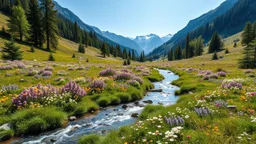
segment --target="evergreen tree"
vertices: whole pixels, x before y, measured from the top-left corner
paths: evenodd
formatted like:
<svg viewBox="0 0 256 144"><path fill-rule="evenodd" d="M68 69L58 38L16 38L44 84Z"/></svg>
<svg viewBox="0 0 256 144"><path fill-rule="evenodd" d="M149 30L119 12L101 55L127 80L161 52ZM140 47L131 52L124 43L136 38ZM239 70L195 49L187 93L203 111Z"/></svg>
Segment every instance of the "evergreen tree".
<svg viewBox="0 0 256 144"><path fill-rule="evenodd" d="M249 44L248 45L248 46L244 48L243 57L243 58L239 60L239 67L242 68L247 68L245 69L252 68L256 68L256 40L255 40Z"/></svg>
<svg viewBox="0 0 256 144"><path fill-rule="evenodd" d="M106 54L109 58L110 56L110 50L108 46L106 48Z"/></svg>
<svg viewBox="0 0 256 144"><path fill-rule="evenodd" d="M215 51L212 57L212 60L218 60L218 56L216 51Z"/></svg>
<svg viewBox="0 0 256 144"><path fill-rule="evenodd" d="M79 43L78 51L79 53L83 53L84 54L85 53L85 49L84 45L80 44Z"/></svg>
<svg viewBox="0 0 256 144"><path fill-rule="evenodd" d="M218 32L215 32L212 37L209 45L208 53L210 53L217 52L221 50L223 45L221 39L217 33Z"/></svg>
<svg viewBox="0 0 256 144"><path fill-rule="evenodd" d="M130 59L135 60L136 59L135 52L133 48L132 53L132 58Z"/></svg>
<svg viewBox="0 0 256 144"><path fill-rule="evenodd" d="M242 44L248 45L253 39L253 33L252 24L249 22L247 22L244 28L242 35Z"/></svg>
<svg viewBox="0 0 256 144"><path fill-rule="evenodd" d="M46 37L47 49L49 52L52 49L57 49L58 41L58 35L57 18L57 12L54 8L54 2L53 4L52 0L41 0L41 9L42 9L44 13L43 20L43 28L45 32Z"/></svg>
<svg viewBox="0 0 256 144"><path fill-rule="evenodd" d="M226 47L225 51L225 55L226 54L230 53L228 49Z"/></svg>
<svg viewBox="0 0 256 144"><path fill-rule="evenodd" d="M80 28L77 23L78 22L75 22L74 27L74 41L77 42L81 42L81 39Z"/></svg>
<svg viewBox="0 0 256 144"><path fill-rule="evenodd" d="M131 63L129 57L127 60L127 65L130 65Z"/></svg>
<svg viewBox="0 0 256 144"><path fill-rule="evenodd" d="M237 42L234 42L234 43L233 47L236 48L237 46Z"/></svg>
<svg viewBox="0 0 256 144"><path fill-rule="evenodd" d="M14 6L22 6L20 0L15 0L14 2Z"/></svg>
<svg viewBox="0 0 256 144"><path fill-rule="evenodd" d="M123 65L126 66L127 64L126 60L124 60Z"/></svg>
<svg viewBox="0 0 256 144"><path fill-rule="evenodd" d="M55 59L53 55L52 54L51 52L48 59L48 61L55 61Z"/></svg>
<svg viewBox="0 0 256 144"><path fill-rule="evenodd" d="M168 61L172 61L173 59L173 50L171 49L168 54Z"/></svg>
<svg viewBox="0 0 256 144"><path fill-rule="evenodd" d="M9 21L8 22L9 31L10 31L13 36L17 35L18 34L21 41L22 41L24 36L27 37L28 35L29 28L29 24L26 17L25 12L21 6L13 6L12 9L12 14Z"/></svg>
<svg viewBox="0 0 256 144"><path fill-rule="evenodd" d="M21 5L25 11L27 14L27 12L29 8L29 6L28 2L29 4L28 0L20 0Z"/></svg>
<svg viewBox="0 0 256 144"><path fill-rule="evenodd" d="M182 51L180 46L178 46L175 50L175 60L181 60L182 58Z"/></svg>
<svg viewBox="0 0 256 144"><path fill-rule="evenodd" d="M106 57L106 51L107 53L106 44L104 42L102 45L101 52L104 58Z"/></svg>
<svg viewBox="0 0 256 144"><path fill-rule="evenodd" d="M127 52L125 48L123 50L123 59L127 59Z"/></svg>
<svg viewBox="0 0 256 144"><path fill-rule="evenodd" d="M256 21L255 21L252 26L252 31L253 29L252 33L252 37L255 41L256 37Z"/></svg>
<svg viewBox="0 0 256 144"><path fill-rule="evenodd" d="M186 37L186 41L185 54L185 58L189 58L190 56L190 50L189 41L190 43L189 32Z"/></svg>
<svg viewBox="0 0 256 144"><path fill-rule="evenodd" d="M202 55L204 50L203 51L204 43L203 45L204 40L203 40L202 36L199 36L199 37L190 42L190 47L192 47L194 51L194 56L198 56Z"/></svg>
<svg viewBox="0 0 256 144"><path fill-rule="evenodd" d="M75 58L75 52L72 56L72 58Z"/></svg>
<svg viewBox="0 0 256 144"><path fill-rule="evenodd" d="M128 58L131 59L132 55L131 57L131 52L129 50L128 54Z"/></svg>
<svg viewBox="0 0 256 144"><path fill-rule="evenodd" d="M5 28L6 27L2 26L2 30L1 30L4 35L6 32Z"/></svg>
<svg viewBox="0 0 256 144"><path fill-rule="evenodd" d="M31 27L30 28L30 36L29 40L33 43L33 45L38 47L42 47L42 46L44 42L44 34L42 24L42 18L41 20L42 15L38 2L38 0L30 0L29 5L29 7L27 15L28 21Z"/></svg>
<svg viewBox="0 0 256 144"><path fill-rule="evenodd" d="M34 53L35 51L35 49L33 45L30 47L30 52Z"/></svg>
<svg viewBox="0 0 256 144"><path fill-rule="evenodd" d="M20 47L15 45L14 40L12 37L10 42L7 42L6 41L5 46L2 50L2 59L7 60L21 60L22 58L22 52L20 51Z"/></svg>

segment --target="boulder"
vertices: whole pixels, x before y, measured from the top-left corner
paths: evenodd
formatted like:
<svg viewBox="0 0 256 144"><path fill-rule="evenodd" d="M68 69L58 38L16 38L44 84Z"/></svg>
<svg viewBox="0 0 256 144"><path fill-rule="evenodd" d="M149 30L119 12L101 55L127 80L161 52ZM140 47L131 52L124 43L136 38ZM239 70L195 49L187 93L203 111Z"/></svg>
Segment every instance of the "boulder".
<svg viewBox="0 0 256 144"><path fill-rule="evenodd" d="M122 105L123 110L124 109L127 109L129 107L126 105Z"/></svg>
<svg viewBox="0 0 256 144"><path fill-rule="evenodd" d="M69 119L69 121L75 121L76 119L76 117L74 116L70 116Z"/></svg>
<svg viewBox="0 0 256 144"><path fill-rule="evenodd" d="M164 90L162 89L154 89L150 90L150 92L162 92Z"/></svg>
<svg viewBox="0 0 256 144"><path fill-rule="evenodd" d="M136 118L138 118L139 114L137 113L132 113L131 117Z"/></svg>
<svg viewBox="0 0 256 144"><path fill-rule="evenodd" d="M134 102L134 105L137 106L139 105L139 102Z"/></svg>
<svg viewBox="0 0 256 144"><path fill-rule="evenodd" d="M143 102L148 104L152 104L154 102L151 100L145 100L147 101L143 101Z"/></svg>
<svg viewBox="0 0 256 144"><path fill-rule="evenodd" d="M51 140L49 141L53 143L57 141L56 138L52 138L53 139L49 139Z"/></svg>
<svg viewBox="0 0 256 144"><path fill-rule="evenodd" d="M227 108L231 110L236 110L237 106L233 105L228 105Z"/></svg>
<svg viewBox="0 0 256 144"><path fill-rule="evenodd" d="M4 124L1 126L0 125L0 129L8 130L12 129L10 127L10 125L11 124L8 123Z"/></svg>

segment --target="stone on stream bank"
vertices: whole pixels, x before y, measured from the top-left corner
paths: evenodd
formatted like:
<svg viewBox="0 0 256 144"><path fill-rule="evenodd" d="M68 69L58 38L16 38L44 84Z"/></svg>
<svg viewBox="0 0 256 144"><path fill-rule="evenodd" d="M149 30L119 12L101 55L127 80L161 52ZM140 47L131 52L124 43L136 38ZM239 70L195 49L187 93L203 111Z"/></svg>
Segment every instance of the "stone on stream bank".
<svg viewBox="0 0 256 144"><path fill-rule="evenodd" d="M131 117L136 118L138 118L139 114L137 113L132 113Z"/></svg>
<svg viewBox="0 0 256 144"><path fill-rule="evenodd" d="M164 90L162 89L154 89L150 90L150 92L162 92Z"/></svg>
<svg viewBox="0 0 256 144"><path fill-rule="evenodd" d="M70 118L69 116L69 121L75 121L76 119L76 117L75 116L71 116Z"/></svg>
<svg viewBox="0 0 256 144"><path fill-rule="evenodd" d="M145 100L147 101L143 101L143 102L148 104L152 104L154 102L151 100Z"/></svg>

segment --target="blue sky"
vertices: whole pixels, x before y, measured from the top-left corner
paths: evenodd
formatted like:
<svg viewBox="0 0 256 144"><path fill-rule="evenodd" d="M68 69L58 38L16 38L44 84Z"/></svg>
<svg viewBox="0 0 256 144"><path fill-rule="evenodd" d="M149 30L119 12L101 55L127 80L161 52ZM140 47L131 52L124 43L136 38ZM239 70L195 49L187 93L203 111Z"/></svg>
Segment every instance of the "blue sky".
<svg viewBox="0 0 256 144"><path fill-rule="evenodd" d="M169 33L174 34L181 29L186 26L189 20L193 19L210 10L215 8L225 0L56 0L60 5L64 7L69 9L77 15L86 23L97 27L104 31L109 31L121 35L128 37L135 37L139 35L144 35L152 33L162 36L169 34Z"/></svg>

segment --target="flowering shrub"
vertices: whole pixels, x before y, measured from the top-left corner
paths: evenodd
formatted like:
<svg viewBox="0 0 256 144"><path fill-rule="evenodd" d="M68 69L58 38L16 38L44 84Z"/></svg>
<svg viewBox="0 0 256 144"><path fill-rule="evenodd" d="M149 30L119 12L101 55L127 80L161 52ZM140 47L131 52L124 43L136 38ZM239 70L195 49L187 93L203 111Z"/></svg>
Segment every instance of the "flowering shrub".
<svg viewBox="0 0 256 144"><path fill-rule="evenodd" d="M108 68L108 69L101 71L99 75L102 76L114 76L116 74L116 70L112 69L113 68Z"/></svg>
<svg viewBox="0 0 256 144"><path fill-rule="evenodd" d="M82 70L86 69L82 66L80 66L75 69L77 70Z"/></svg>
<svg viewBox="0 0 256 144"><path fill-rule="evenodd" d="M215 106L220 107L227 107L227 105L228 105L226 101L222 100L215 100L214 102Z"/></svg>
<svg viewBox="0 0 256 144"><path fill-rule="evenodd" d="M3 86L2 87L1 91L4 92L9 93L13 91L15 91L19 89L18 85L14 84L9 84L11 85Z"/></svg>
<svg viewBox="0 0 256 144"><path fill-rule="evenodd" d="M250 69L246 70L243 72L246 74L254 73L254 71Z"/></svg>
<svg viewBox="0 0 256 144"><path fill-rule="evenodd" d="M9 70L13 69L13 66L9 65L5 66L0 66L0 70Z"/></svg>
<svg viewBox="0 0 256 144"><path fill-rule="evenodd" d="M143 79L139 77L135 76L131 79L135 80L141 84L143 83Z"/></svg>
<svg viewBox="0 0 256 144"><path fill-rule="evenodd" d="M106 86L105 82L101 80L95 80L90 84L90 88L94 91L103 91Z"/></svg>
<svg viewBox="0 0 256 144"><path fill-rule="evenodd" d="M20 109L29 105L32 103L32 104L37 103L41 105L45 105L50 103L46 101L50 99L58 98L58 102L55 101L56 105L57 103L59 104L64 102L62 101L68 102L72 101L70 99L77 101L80 98L86 95L86 92L78 85L74 82L71 81L61 88L59 89L52 86L51 85L43 86L39 84L38 85L34 87L30 87L29 89L26 89L20 93L17 97L13 97L12 101L12 105L18 109ZM53 97L54 98L49 98L49 97Z"/></svg>
<svg viewBox="0 0 256 144"><path fill-rule="evenodd" d="M114 77L115 80L120 81L125 81L129 80L133 78L133 75L129 73L125 72L121 72L123 73L116 74Z"/></svg>
<svg viewBox="0 0 256 144"><path fill-rule="evenodd" d="M140 85L140 83L138 81L134 80L129 80L126 82L130 85L134 86L135 87L139 87Z"/></svg>
<svg viewBox="0 0 256 144"><path fill-rule="evenodd" d="M178 116L171 116L168 118L165 116L164 118L167 124L171 125L169 126L173 126L184 125L185 123L185 121L182 117Z"/></svg>
<svg viewBox="0 0 256 144"><path fill-rule="evenodd" d="M222 83L221 87L224 89L242 89L242 85L243 87L242 82L240 79L231 79L229 80L224 80Z"/></svg>
<svg viewBox="0 0 256 144"><path fill-rule="evenodd" d="M221 77L226 77L226 72L220 71L221 72L217 72L217 75Z"/></svg>
<svg viewBox="0 0 256 144"><path fill-rule="evenodd" d="M49 77L53 75L51 71L44 71L42 74L43 77Z"/></svg>
<svg viewBox="0 0 256 144"><path fill-rule="evenodd" d="M207 107L198 107L200 108L194 107L195 112L201 117L211 115L212 114L212 110L211 110Z"/></svg>
<svg viewBox="0 0 256 144"><path fill-rule="evenodd" d="M212 79L218 79L218 75L216 74L211 74L210 77Z"/></svg>
<svg viewBox="0 0 256 144"><path fill-rule="evenodd" d="M28 74L26 75L30 76L34 76L39 73L37 72L39 71L37 71L33 69L29 69Z"/></svg>
<svg viewBox="0 0 256 144"><path fill-rule="evenodd" d="M166 131L165 133L165 137L167 140L168 141L173 142L177 140L179 138L180 132L183 128L184 127L179 126L177 127L175 127L170 130L172 131Z"/></svg>
<svg viewBox="0 0 256 144"><path fill-rule="evenodd" d="M209 80L211 78L207 75L205 75L204 77L203 75L203 80Z"/></svg>
<svg viewBox="0 0 256 144"><path fill-rule="evenodd" d="M47 71L53 71L53 68L49 66L47 67L45 67L44 70Z"/></svg>
<svg viewBox="0 0 256 144"><path fill-rule="evenodd" d="M86 78L84 77L81 77L74 79L75 82L81 84L85 84L86 82Z"/></svg>
<svg viewBox="0 0 256 144"><path fill-rule="evenodd" d="M69 71L72 71L76 69L73 67L68 68Z"/></svg>
<svg viewBox="0 0 256 144"><path fill-rule="evenodd" d="M57 75L62 76L68 75L66 74L68 73L64 70L61 70L57 72Z"/></svg>

